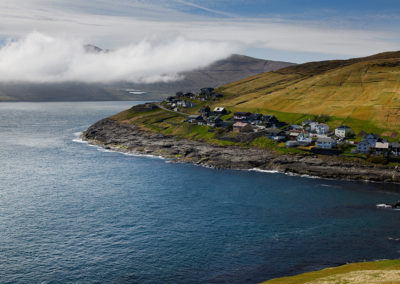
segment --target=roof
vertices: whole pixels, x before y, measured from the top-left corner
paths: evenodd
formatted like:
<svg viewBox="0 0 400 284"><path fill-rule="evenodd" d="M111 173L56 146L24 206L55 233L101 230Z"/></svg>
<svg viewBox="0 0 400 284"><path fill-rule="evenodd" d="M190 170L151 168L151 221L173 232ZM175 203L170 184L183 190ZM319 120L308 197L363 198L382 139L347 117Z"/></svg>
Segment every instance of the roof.
<svg viewBox="0 0 400 284"><path fill-rule="evenodd" d="M329 129L329 125L328 125L324 123L317 123L319 124L315 127L328 127Z"/></svg>
<svg viewBox="0 0 400 284"><path fill-rule="evenodd" d="M292 125L290 126L294 129L300 129L303 128L299 125Z"/></svg>
<svg viewBox="0 0 400 284"><path fill-rule="evenodd" d="M378 134L369 133L365 135L365 139L366 138L369 136L373 139L379 139L380 137L380 135Z"/></svg>
<svg viewBox="0 0 400 284"><path fill-rule="evenodd" d="M318 137L317 142L328 143L336 143L336 141L334 139L330 138L319 138Z"/></svg>
<svg viewBox="0 0 400 284"><path fill-rule="evenodd" d="M233 127L243 127L249 125L248 123L238 122L237 122L233 124Z"/></svg>
<svg viewBox="0 0 400 284"><path fill-rule="evenodd" d="M265 131L269 133L272 133L277 134L281 132L282 132L282 130L277 128L266 128Z"/></svg>
<svg viewBox="0 0 400 284"><path fill-rule="evenodd" d="M393 144L392 142L390 146L393 148L400 148L400 143L396 142L393 142Z"/></svg>
<svg viewBox="0 0 400 284"><path fill-rule="evenodd" d="M341 129L343 130L348 129L346 130L351 129L350 127L345 125L344 125L342 125L336 128L337 129Z"/></svg>
<svg viewBox="0 0 400 284"><path fill-rule="evenodd" d="M369 141L364 139L362 140L361 141L357 143L357 145L364 144L370 145Z"/></svg>
<svg viewBox="0 0 400 284"><path fill-rule="evenodd" d="M198 115L189 115L188 118L191 119L196 119L202 116Z"/></svg>
<svg viewBox="0 0 400 284"><path fill-rule="evenodd" d="M223 107L216 107L215 106L214 111L222 111L226 109Z"/></svg>
<svg viewBox="0 0 400 284"><path fill-rule="evenodd" d="M377 149L388 149L389 147L389 143L376 142L375 147Z"/></svg>
<svg viewBox="0 0 400 284"><path fill-rule="evenodd" d="M210 116L212 117L208 117L207 120L208 121L223 121L217 116Z"/></svg>
<svg viewBox="0 0 400 284"><path fill-rule="evenodd" d="M249 112L235 112L234 115L246 116L250 116L252 114Z"/></svg>

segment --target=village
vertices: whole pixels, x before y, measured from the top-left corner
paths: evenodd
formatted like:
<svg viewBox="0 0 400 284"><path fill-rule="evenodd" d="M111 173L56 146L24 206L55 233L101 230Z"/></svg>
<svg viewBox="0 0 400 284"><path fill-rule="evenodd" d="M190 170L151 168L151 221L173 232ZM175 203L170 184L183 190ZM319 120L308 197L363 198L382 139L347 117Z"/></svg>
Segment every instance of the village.
<svg viewBox="0 0 400 284"><path fill-rule="evenodd" d="M211 108L204 103L207 102L215 102L224 95L215 92L213 88L202 88L198 94L177 92L175 96L170 96L162 102L163 106L175 112L181 112L185 109L197 107L196 100L203 106L199 109L198 114L188 114L186 122L192 124L214 128L224 129L226 134L219 139L237 142L248 142L259 137L265 137L281 145L284 144L288 148L297 148L323 154L337 155L347 150L352 154L372 155L386 157L400 157L400 143L396 142L390 142L379 135L374 133L367 133L363 131L356 134L348 125L342 125L333 129L326 123L330 117L322 115L315 119L308 119L299 124L290 124L286 122L278 120L275 116L249 112L231 112L224 107L218 106Z"/></svg>

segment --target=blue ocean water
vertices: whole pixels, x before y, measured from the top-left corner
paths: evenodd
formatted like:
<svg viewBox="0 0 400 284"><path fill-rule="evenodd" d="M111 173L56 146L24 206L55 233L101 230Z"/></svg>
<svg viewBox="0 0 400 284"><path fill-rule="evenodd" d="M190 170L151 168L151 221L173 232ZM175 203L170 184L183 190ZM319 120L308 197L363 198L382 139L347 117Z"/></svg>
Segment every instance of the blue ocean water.
<svg viewBox="0 0 400 284"><path fill-rule="evenodd" d="M323 180L268 173L209 169L186 164L175 164L156 158L131 156L103 150L73 141L79 133L98 120L131 106L132 102L83 102L77 103L0 103L0 283L254 283L275 277L294 274L349 262L400 257L400 211L375 208L377 203L394 202L400 198L399 186Z"/></svg>

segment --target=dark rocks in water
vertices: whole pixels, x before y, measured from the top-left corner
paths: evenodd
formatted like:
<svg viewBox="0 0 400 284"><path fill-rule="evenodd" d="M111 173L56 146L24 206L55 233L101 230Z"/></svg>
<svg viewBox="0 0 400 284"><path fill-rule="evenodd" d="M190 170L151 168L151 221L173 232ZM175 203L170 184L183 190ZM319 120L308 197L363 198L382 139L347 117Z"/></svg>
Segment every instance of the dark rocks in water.
<svg viewBox="0 0 400 284"><path fill-rule="evenodd" d="M396 203L391 205L393 209L394 208L400 208L400 200L396 202Z"/></svg>
<svg viewBox="0 0 400 284"><path fill-rule="evenodd" d="M129 151L160 156L181 162L187 162L220 169L248 169L273 170L281 172L288 172L303 175L316 176L326 178L350 180L363 180L379 182L400 182L400 172L394 168L386 165L374 165L359 161L339 159L333 156L329 157L321 155L306 155L278 154L272 150L231 146L221 146L193 140L175 139L175 137L143 130L137 126L130 124L122 124L108 118L100 121L89 127L82 137L91 143L119 151ZM393 205L400 208L400 202Z"/></svg>

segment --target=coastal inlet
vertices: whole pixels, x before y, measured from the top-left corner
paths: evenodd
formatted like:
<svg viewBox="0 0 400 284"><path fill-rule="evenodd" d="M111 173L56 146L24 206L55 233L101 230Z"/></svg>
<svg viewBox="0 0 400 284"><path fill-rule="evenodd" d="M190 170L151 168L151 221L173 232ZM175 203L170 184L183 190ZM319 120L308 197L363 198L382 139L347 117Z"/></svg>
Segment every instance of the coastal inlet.
<svg viewBox="0 0 400 284"><path fill-rule="evenodd" d="M316 179L273 173L232 170L217 170L184 163L170 163L162 159L128 155L72 141L77 139L74 133L82 132L97 121L130 107L132 102L81 102L77 103L0 103L0 124L2 143L0 149L0 251L1 283L35 283L40 282L89 283L257 283L269 279L357 261L399 258L400 241L398 211L375 208L378 203L392 203L400 199L396 185Z"/></svg>

